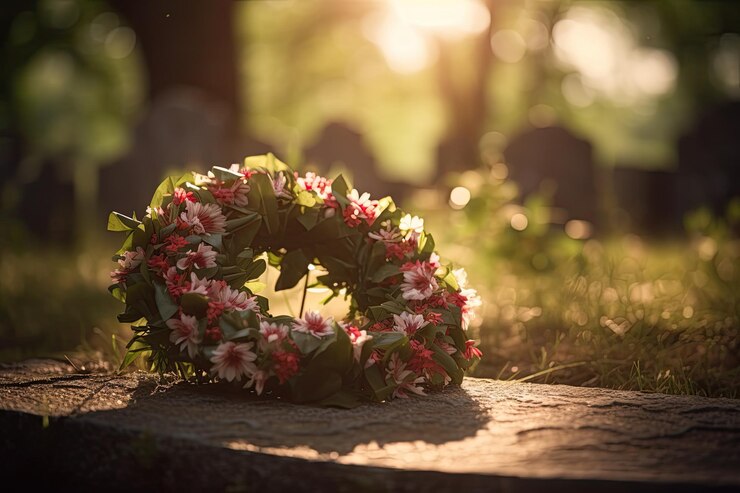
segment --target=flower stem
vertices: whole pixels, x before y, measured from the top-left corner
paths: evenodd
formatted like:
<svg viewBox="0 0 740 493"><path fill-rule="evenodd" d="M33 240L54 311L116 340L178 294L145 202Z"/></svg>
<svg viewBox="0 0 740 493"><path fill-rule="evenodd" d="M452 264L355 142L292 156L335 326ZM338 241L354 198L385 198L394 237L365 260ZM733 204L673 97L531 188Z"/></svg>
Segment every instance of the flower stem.
<svg viewBox="0 0 740 493"><path fill-rule="evenodd" d="M303 317L304 308L306 299L308 283L309 278L310 274L310 271L306 273L303 290L302 297L299 314L299 318Z"/></svg>

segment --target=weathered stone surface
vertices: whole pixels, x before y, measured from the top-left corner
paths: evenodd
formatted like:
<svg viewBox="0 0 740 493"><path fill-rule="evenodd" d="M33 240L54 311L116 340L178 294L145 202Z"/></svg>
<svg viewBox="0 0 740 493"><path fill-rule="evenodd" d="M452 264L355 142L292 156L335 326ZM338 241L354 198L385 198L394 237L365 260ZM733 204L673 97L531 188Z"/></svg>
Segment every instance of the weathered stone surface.
<svg viewBox="0 0 740 493"><path fill-rule="evenodd" d="M0 473L5 477L21 476L44 485L115 489L138 487L163 490L296 491L422 491L426 490L513 491L692 491L740 489L740 401L663 395L561 386L509 383L485 379L467 379L461 387L423 397L344 410L301 406L232 393L217 385L198 386L161 380L144 372L123 375L71 373L72 368L56 362L38 361L0 369L0 455Z"/></svg>

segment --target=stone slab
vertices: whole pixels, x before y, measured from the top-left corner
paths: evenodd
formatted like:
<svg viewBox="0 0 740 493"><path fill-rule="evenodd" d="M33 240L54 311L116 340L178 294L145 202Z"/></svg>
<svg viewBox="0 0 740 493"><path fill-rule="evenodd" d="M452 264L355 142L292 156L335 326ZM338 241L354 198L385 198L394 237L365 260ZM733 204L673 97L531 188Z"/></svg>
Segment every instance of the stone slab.
<svg viewBox="0 0 740 493"><path fill-rule="evenodd" d="M349 410L303 406L231 392L220 385L192 385L140 372L120 375L105 373L79 374L66 364L42 359L0 368L0 474L5 478L16 477L50 487L63 486L126 491L133 487L166 491L285 491L543 491L740 491L740 400L677 396L554 385L527 384L467 378L462 386L422 397L363 406Z"/></svg>

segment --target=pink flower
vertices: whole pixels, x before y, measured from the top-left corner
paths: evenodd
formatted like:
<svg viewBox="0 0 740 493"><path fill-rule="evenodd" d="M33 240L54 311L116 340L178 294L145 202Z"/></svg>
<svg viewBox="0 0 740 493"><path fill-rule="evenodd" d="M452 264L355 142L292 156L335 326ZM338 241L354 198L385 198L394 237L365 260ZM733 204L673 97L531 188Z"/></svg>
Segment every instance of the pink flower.
<svg viewBox="0 0 740 493"><path fill-rule="evenodd" d="M250 310L256 312L260 309L255 296L249 297L247 292L240 291L232 288L224 281L220 280L218 281L212 281L209 287L209 296L215 301L222 302L225 310L232 310L241 311Z"/></svg>
<svg viewBox="0 0 740 493"><path fill-rule="evenodd" d="M184 293L193 293L200 294L204 296L208 296L211 283L208 279L203 278L203 279L198 278L194 271L190 276L190 284L184 291Z"/></svg>
<svg viewBox="0 0 740 493"><path fill-rule="evenodd" d="M207 235L215 233L225 233L225 225L226 219L222 212L221 208L215 204L205 204L198 202L188 202L186 204L186 211L182 212L180 216L181 221L188 227L192 228L193 232L200 235L203 234Z"/></svg>
<svg viewBox="0 0 740 493"><path fill-rule="evenodd" d="M364 220L368 225L372 225L379 214L378 203L376 200L371 200L369 193L363 193L361 196L356 189L353 189L346 195L350 202L344 209L344 219L346 224L351 227L356 227Z"/></svg>
<svg viewBox="0 0 740 493"><path fill-rule="evenodd" d="M309 311L304 315L303 319L296 319L293 325L293 330L298 332L307 333L319 338L332 335L334 333L333 324L333 318L330 317L325 319L317 312L313 311Z"/></svg>
<svg viewBox="0 0 740 493"><path fill-rule="evenodd" d="M275 342L280 343L288 336L289 328L287 325L273 323L263 320L260 323L259 333L264 337L260 341L260 346L263 350L268 344Z"/></svg>
<svg viewBox="0 0 740 493"><path fill-rule="evenodd" d="M412 314L408 312L403 312L399 315L393 315L394 322L393 330L396 332L400 332L405 334L408 336L412 336L421 328L429 324L429 322L425 320L424 316L420 314Z"/></svg>
<svg viewBox="0 0 740 493"><path fill-rule="evenodd" d="M177 261L177 267L181 270L186 270L192 266L199 269L203 269L217 266L216 261L217 252L210 246L200 242L196 251L189 250L186 254L186 256Z"/></svg>
<svg viewBox="0 0 740 493"><path fill-rule="evenodd" d="M198 352L198 346L201 340L198 330L198 322L196 317L183 314L178 318L174 318L167 320L166 324L172 331L169 338L172 343L179 346L181 351L187 351L190 358L194 358Z"/></svg>
<svg viewBox="0 0 740 493"><path fill-rule="evenodd" d="M391 396L404 398L408 397L406 392L408 391L418 395L425 395L424 390L418 385L424 382L424 378L416 376L413 371L406 369L406 363L401 360L397 352L391 355L386 370L386 382L396 386Z"/></svg>
<svg viewBox="0 0 740 493"><path fill-rule="evenodd" d="M250 380L243 386L246 388L254 387L259 396L263 392L265 383L268 379L270 375L267 371L263 370L258 370L252 374Z"/></svg>
<svg viewBox="0 0 740 493"><path fill-rule="evenodd" d="M192 191L187 191L182 188L178 187L174 190L172 203L176 206L178 206L185 201L196 202L197 200Z"/></svg>
<svg viewBox="0 0 740 493"><path fill-rule="evenodd" d="M392 225L389 221L384 221L383 224L384 227L374 232L369 232L368 235L371 238L378 241L382 241L386 243L394 243L402 241L403 236L400 230Z"/></svg>
<svg viewBox="0 0 740 493"><path fill-rule="evenodd" d="M234 205L242 207L248 205L248 194L250 188L245 179L236 179L229 187L224 187L222 182L216 185L210 185L208 188L218 203L226 205Z"/></svg>
<svg viewBox="0 0 740 493"><path fill-rule="evenodd" d="M214 352L210 360L213 364L210 372L217 373L219 378L223 379L229 382L235 380L240 381L243 376L251 376L258 370L254 362L258 356L251 350L253 342L243 343L238 343L230 342L221 343Z"/></svg>
<svg viewBox="0 0 740 493"><path fill-rule="evenodd" d="M279 199L291 199L292 195L285 187L287 180L285 175L281 172L277 172L274 177L270 176L270 178L275 196Z"/></svg>
<svg viewBox="0 0 740 493"><path fill-rule="evenodd" d="M328 200L332 193L331 186L332 181L308 171L304 177L299 177L296 172L296 181L300 187L307 191L313 191L324 201Z"/></svg>
<svg viewBox="0 0 740 493"><path fill-rule="evenodd" d="M163 273L167 289L173 298L177 298L185 292L186 288L181 285L182 277L177 271L177 267L173 266Z"/></svg>
<svg viewBox="0 0 740 493"><path fill-rule="evenodd" d="M401 285L402 295L405 300L424 300L430 297L438 287L438 283L434 276L434 271L437 269L427 263L422 263L417 261L415 264L409 263L402 266L403 276L403 282Z"/></svg>
<svg viewBox="0 0 740 493"><path fill-rule="evenodd" d="M135 251L125 251L122 256L118 261L118 263L122 269L130 272L141 264L145 257L145 252L141 247L137 247Z"/></svg>

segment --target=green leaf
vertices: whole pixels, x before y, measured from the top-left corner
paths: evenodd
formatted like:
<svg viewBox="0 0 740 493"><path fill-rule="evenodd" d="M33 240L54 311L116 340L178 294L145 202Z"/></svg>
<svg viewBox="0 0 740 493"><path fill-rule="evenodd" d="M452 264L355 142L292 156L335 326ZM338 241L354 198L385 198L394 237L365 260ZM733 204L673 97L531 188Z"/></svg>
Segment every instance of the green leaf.
<svg viewBox="0 0 740 493"><path fill-rule="evenodd" d="M337 372L328 371L324 368L316 367L309 365L308 369L301 375L291 381L291 396L293 401L297 403L320 401L329 397L339 392L342 386L342 378Z"/></svg>
<svg viewBox="0 0 740 493"><path fill-rule="evenodd" d="M291 336L299 350L304 356L312 353L318 349L325 341L310 334L296 331L291 331Z"/></svg>
<svg viewBox="0 0 740 493"><path fill-rule="evenodd" d="M320 217L320 210L315 208L307 208L295 218L308 232L312 229L318 224Z"/></svg>
<svg viewBox="0 0 740 493"><path fill-rule="evenodd" d="M150 207L155 208L160 206L165 196L173 194L176 187L172 177L166 177L161 183L156 190L154 194L150 203Z"/></svg>
<svg viewBox="0 0 740 493"><path fill-rule="evenodd" d="M456 279L451 270L450 270L444 278L443 281L450 287L455 291L459 291L460 288Z"/></svg>
<svg viewBox="0 0 740 493"><path fill-rule="evenodd" d="M408 339L404 333L398 332L389 332L377 333L373 332L373 338L371 342L373 349L382 349L388 351L400 345L407 343Z"/></svg>
<svg viewBox="0 0 740 493"><path fill-rule="evenodd" d="M292 288L308 273L308 265L310 261L306 256L302 249L298 249L287 252L284 256L280 264L280 275L275 286L275 290L279 291Z"/></svg>
<svg viewBox="0 0 740 493"><path fill-rule="evenodd" d="M278 204L272 185L270 178L265 174L257 174L252 176L250 180L258 191L261 198L261 211L269 234L277 234L279 229Z"/></svg>
<svg viewBox="0 0 740 493"><path fill-rule="evenodd" d="M312 208L317 202L314 194L306 190L299 190L296 194L295 202L297 205L309 208Z"/></svg>
<svg viewBox="0 0 740 493"><path fill-rule="evenodd" d="M220 251L222 250L222 238L223 238L221 234L207 234L202 237L203 241L208 244Z"/></svg>
<svg viewBox="0 0 740 493"><path fill-rule="evenodd" d="M264 259L258 259L250 264L244 271L247 278L247 280L257 279L266 271L267 265Z"/></svg>
<svg viewBox="0 0 740 493"><path fill-rule="evenodd" d="M434 352L433 359L442 366L452 379L453 383L458 384L462 383L464 372L447 352L436 344L431 344L431 348Z"/></svg>
<svg viewBox="0 0 740 493"><path fill-rule="evenodd" d="M379 283L389 278L401 273L400 268L393 264L389 263L382 266L373 273L371 277L371 281L374 282Z"/></svg>
<svg viewBox="0 0 740 493"><path fill-rule="evenodd" d="M170 319L178 310L178 305L174 302L165 285L158 282L154 282L155 295L155 299L160 315L164 321Z"/></svg>
<svg viewBox="0 0 740 493"><path fill-rule="evenodd" d="M107 231L130 231L138 227L141 223L141 222L133 218L124 215L117 212L111 212L108 219Z"/></svg>
<svg viewBox="0 0 740 493"><path fill-rule="evenodd" d="M138 359L142 355L143 351L141 350L133 350L129 349L126 353L119 367L119 372L124 370Z"/></svg>
<svg viewBox="0 0 740 493"><path fill-rule="evenodd" d="M361 396L354 392L344 389L343 389L338 392L317 402L317 406L330 407L334 407L344 409L354 409L362 404Z"/></svg>
<svg viewBox="0 0 740 493"><path fill-rule="evenodd" d="M345 205L349 202L346 197L348 193L350 188L344 177L340 174L332 183L332 192L337 201Z"/></svg>
<svg viewBox="0 0 740 493"><path fill-rule="evenodd" d="M230 232L232 232L236 230L260 219L259 214L250 211L249 214L225 221L225 229Z"/></svg>
<svg viewBox="0 0 740 493"><path fill-rule="evenodd" d="M246 288L254 294L260 293L261 292L267 287L265 283L258 281L246 281L248 282L244 283L244 287Z"/></svg>
<svg viewBox="0 0 740 493"><path fill-rule="evenodd" d="M396 386L388 385L381 370L377 364L374 364L364 370L364 375L377 400L382 402L390 396L395 388Z"/></svg>
<svg viewBox="0 0 740 493"><path fill-rule="evenodd" d="M207 297L197 293L186 293L182 295L180 302L184 313L201 318L205 316L208 308L208 299Z"/></svg>
<svg viewBox="0 0 740 493"><path fill-rule="evenodd" d="M255 168L263 168L271 172L280 171L290 171L289 167L284 163L278 159L271 153L268 153L264 155L250 156L245 158L244 163L245 167L254 169Z"/></svg>

